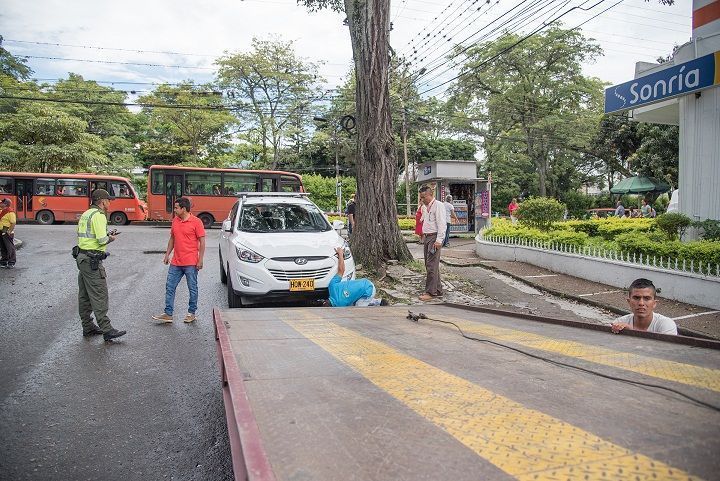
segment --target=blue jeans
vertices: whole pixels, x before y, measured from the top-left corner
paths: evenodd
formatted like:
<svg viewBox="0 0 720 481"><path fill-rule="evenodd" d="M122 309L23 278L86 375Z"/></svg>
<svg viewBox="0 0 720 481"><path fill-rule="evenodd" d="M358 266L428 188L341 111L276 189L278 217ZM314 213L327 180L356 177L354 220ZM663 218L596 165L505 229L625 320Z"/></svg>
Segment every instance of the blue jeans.
<svg viewBox="0 0 720 481"><path fill-rule="evenodd" d="M183 275L186 277L189 293L189 305L188 312L192 314L196 314L198 295L198 285L197 280L198 270L196 266L180 266L170 265L168 272L166 284L165 307L165 313L169 315L173 315L173 311L176 289Z"/></svg>
<svg viewBox="0 0 720 481"><path fill-rule="evenodd" d="M451 225L452 224L448 223L446 225L446 231L444 239L442 246L446 248L449 244L450 227Z"/></svg>

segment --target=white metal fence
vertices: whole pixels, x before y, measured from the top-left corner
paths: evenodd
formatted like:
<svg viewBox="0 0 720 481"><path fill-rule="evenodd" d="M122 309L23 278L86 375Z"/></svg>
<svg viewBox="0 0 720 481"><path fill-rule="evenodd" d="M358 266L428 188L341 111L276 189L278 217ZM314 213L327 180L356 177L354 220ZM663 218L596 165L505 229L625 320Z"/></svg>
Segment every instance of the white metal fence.
<svg viewBox="0 0 720 481"><path fill-rule="evenodd" d="M599 248L595 246L581 246L529 239L499 236L480 236L483 241L510 246L517 246L577 255L619 262L641 267L650 267L672 271L688 273L703 276L720 277L720 264L697 262L693 260L680 259L671 257L662 257L652 256Z"/></svg>

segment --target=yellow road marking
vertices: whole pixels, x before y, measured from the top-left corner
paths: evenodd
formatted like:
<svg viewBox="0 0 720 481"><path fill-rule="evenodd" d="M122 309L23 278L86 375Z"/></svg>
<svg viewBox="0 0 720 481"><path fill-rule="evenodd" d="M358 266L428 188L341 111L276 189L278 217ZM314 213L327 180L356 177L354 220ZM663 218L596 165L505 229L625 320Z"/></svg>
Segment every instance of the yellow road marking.
<svg viewBox="0 0 720 481"><path fill-rule="evenodd" d="M443 316L437 318L456 323L467 334L474 334L497 341L503 341L535 349L558 354L642 374L653 377L699 387L715 391L720 391L720 370L660 359L631 353L623 352L569 340L555 339L520 330L504 328L478 322L452 317Z"/></svg>
<svg viewBox="0 0 720 481"><path fill-rule="evenodd" d="M384 344L367 338L353 331L301 311L307 319L288 318L282 319L294 329L417 413L443 429L473 451L507 473L522 481L579 480L690 480L699 479L663 463L608 442L591 433L535 410L526 408L520 404L402 353Z"/></svg>

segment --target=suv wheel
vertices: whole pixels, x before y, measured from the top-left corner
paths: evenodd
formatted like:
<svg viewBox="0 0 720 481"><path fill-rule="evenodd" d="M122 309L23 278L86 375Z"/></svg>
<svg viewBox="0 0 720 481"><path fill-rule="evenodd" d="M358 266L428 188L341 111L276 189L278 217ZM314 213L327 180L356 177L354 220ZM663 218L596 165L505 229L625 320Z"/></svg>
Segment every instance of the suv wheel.
<svg viewBox="0 0 720 481"><path fill-rule="evenodd" d="M227 272L225 269L224 263L222 258L222 254L219 248L219 255L220 279L222 284L227 284Z"/></svg>
<svg viewBox="0 0 720 481"><path fill-rule="evenodd" d="M227 280L228 306L231 308L238 308L242 307L241 297L235 293L232 284L232 277L228 275Z"/></svg>

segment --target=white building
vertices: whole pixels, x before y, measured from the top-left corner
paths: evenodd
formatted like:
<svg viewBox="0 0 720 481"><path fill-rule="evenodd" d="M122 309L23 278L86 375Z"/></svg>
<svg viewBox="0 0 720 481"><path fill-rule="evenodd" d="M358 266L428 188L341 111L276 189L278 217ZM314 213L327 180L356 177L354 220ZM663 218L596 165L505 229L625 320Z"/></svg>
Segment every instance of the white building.
<svg viewBox="0 0 720 481"><path fill-rule="evenodd" d="M720 0L693 0L693 32L692 39L676 51L671 61L662 64L636 63L635 80L606 89L606 113L630 110L631 119L641 122L678 125L680 133L679 172L679 211L689 216L692 220L720 219Z"/></svg>

